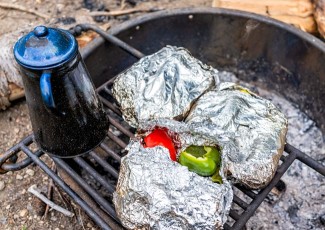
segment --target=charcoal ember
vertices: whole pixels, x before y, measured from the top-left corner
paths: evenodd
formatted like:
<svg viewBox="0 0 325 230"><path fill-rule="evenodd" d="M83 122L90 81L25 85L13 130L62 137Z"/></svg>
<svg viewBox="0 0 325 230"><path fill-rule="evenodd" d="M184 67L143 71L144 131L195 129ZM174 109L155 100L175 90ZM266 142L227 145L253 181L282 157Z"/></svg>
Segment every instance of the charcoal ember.
<svg viewBox="0 0 325 230"><path fill-rule="evenodd" d="M131 141L127 147L129 154L122 158L120 172L117 186L113 196L113 202L118 216L124 226L130 229L142 228L148 229L221 229L226 220L231 204L233 196L232 188L228 181L224 180L222 184L213 183L208 177L202 177L190 171L185 167L171 160L167 149L160 146L152 148L143 148L140 142L136 141Z"/></svg>
<svg viewBox="0 0 325 230"><path fill-rule="evenodd" d="M299 218L297 214L299 210L299 206L296 204L289 206L288 210L287 211L289 216L292 223L296 223L299 222Z"/></svg>
<svg viewBox="0 0 325 230"><path fill-rule="evenodd" d="M108 19L108 16L101 15L99 16L94 16L94 20L97 22L102 22ZM98 11L106 11L106 6L104 4L100 4L97 10Z"/></svg>
<svg viewBox="0 0 325 230"><path fill-rule="evenodd" d="M240 183L250 188L255 189L261 188L268 184L273 177L278 165L279 160L283 152L287 127L287 121L285 117L271 102L256 95L244 88L232 83L221 83L218 88L205 93L195 104L185 121L190 127L193 134L205 136L215 141L222 149L222 154L223 168L229 179L236 183Z"/></svg>
<svg viewBox="0 0 325 230"><path fill-rule="evenodd" d="M122 15L120 16L119 16L116 18L122 21L125 21L130 19L130 15Z"/></svg>
<svg viewBox="0 0 325 230"><path fill-rule="evenodd" d="M180 48L171 46L167 46L156 53L142 58L128 69L117 76L112 89L112 93L119 104L124 118L131 126L137 127L140 120L148 120L156 118L172 118L178 120L183 119L189 111L192 104L205 92L215 86L215 78L218 79L218 71L196 59L184 48Z"/></svg>
<svg viewBox="0 0 325 230"><path fill-rule="evenodd" d="M94 10L98 10L99 7L100 9L101 5L104 5L98 0L84 0L83 2L83 6L87 9L92 11Z"/></svg>
<svg viewBox="0 0 325 230"><path fill-rule="evenodd" d="M64 25L69 25L75 23L76 23L76 19L73 17L62 17L57 19L57 23L62 23Z"/></svg>
<svg viewBox="0 0 325 230"><path fill-rule="evenodd" d="M138 0L126 0L126 2L130 4L132 6L136 6L138 2Z"/></svg>
<svg viewBox="0 0 325 230"><path fill-rule="evenodd" d="M324 227L325 225L325 214L321 215L319 218L320 222Z"/></svg>
<svg viewBox="0 0 325 230"><path fill-rule="evenodd" d="M107 9L105 5L101 1L97 0L84 0L83 2L83 6L87 9L91 11L106 11ZM101 15L99 16L95 16L93 17L96 22L102 22L107 19L108 19L108 16L105 16Z"/></svg>
<svg viewBox="0 0 325 230"><path fill-rule="evenodd" d="M266 202L272 205L273 205L279 201L283 196L286 190L286 185L282 180L278 180L280 181L275 185L270 192L266 197Z"/></svg>

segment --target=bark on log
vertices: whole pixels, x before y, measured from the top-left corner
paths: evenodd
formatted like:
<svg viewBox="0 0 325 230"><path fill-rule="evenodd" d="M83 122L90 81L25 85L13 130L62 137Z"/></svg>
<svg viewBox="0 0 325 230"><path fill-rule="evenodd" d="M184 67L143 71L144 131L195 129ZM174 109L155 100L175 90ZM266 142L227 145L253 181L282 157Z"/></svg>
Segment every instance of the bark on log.
<svg viewBox="0 0 325 230"><path fill-rule="evenodd" d="M293 25L307 32L312 33L316 33L317 31L316 23L313 16L314 7L313 6L312 0L248 0L214 0L211 6L217 7L233 9L241 10L251 12L268 16Z"/></svg>
<svg viewBox="0 0 325 230"><path fill-rule="evenodd" d="M19 31L11 33L6 34L0 37L0 51L1 49L0 56L0 109L6 109L10 104L10 100L17 99L23 95L23 85L20 71L18 65L14 59L13 54L13 47L18 38L24 35L28 31L25 29Z"/></svg>
<svg viewBox="0 0 325 230"><path fill-rule="evenodd" d="M323 38L325 38L325 0L314 0L314 10L315 8L314 15L317 25L318 29L318 31Z"/></svg>

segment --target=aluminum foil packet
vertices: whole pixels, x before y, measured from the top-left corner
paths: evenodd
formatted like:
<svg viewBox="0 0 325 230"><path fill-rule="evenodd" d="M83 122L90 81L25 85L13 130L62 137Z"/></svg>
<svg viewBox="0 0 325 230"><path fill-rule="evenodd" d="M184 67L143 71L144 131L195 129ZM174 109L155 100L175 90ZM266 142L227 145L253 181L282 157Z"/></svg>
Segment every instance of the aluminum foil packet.
<svg viewBox="0 0 325 230"><path fill-rule="evenodd" d="M200 98L193 107L185 121L188 125L193 135L200 135L215 141L222 149L222 159L224 172L233 182L240 183L250 188L255 189L262 188L270 182L274 175L278 166L279 160L283 152L287 127L287 121L285 117L271 102L256 95L248 90L233 83L221 83L217 89L209 91Z"/></svg>
<svg viewBox="0 0 325 230"><path fill-rule="evenodd" d="M125 120L133 127L137 127L140 120L148 120L156 118L173 118L179 120L183 119L189 111L191 106L202 94L215 85L215 82L219 80L217 75L218 71L196 59L184 48L168 46L155 53L144 57L125 71L118 75L114 82L112 89L112 93L119 104Z"/></svg>
<svg viewBox="0 0 325 230"><path fill-rule="evenodd" d="M130 229L185 229L221 229L226 220L232 202L233 194L231 186L228 181L224 180L223 184L214 183L208 178L200 176L190 171L185 167L170 159L168 150L163 147L143 148L140 142L136 141L131 141L127 147L129 153L122 159L119 178L115 193L113 195L113 201L118 216L124 226Z"/></svg>
<svg viewBox="0 0 325 230"><path fill-rule="evenodd" d="M191 145L202 146L217 146L215 139L202 135L193 134L193 132L189 125L184 122L177 121L172 119L158 118L159 119L145 120L140 122L137 130L141 132L136 134L137 138L142 138L146 136L153 131L156 127L167 128L169 135L173 137L173 141L178 153L177 156L189 146Z"/></svg>

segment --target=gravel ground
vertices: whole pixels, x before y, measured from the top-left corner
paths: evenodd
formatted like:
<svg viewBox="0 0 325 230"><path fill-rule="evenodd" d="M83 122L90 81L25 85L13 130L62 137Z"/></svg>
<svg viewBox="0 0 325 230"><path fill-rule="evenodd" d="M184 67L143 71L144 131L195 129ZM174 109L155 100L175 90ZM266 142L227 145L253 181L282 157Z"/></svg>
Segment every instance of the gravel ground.
<svg viewBox="0 0 325 230"><path fill-rule="evenodd" d="M25 230L43 230L41 229L56 230L63 229L68 230L89 229L91 230L98 229L92 221L81 211L79 207L73 204L65 194L61 196L57 189L54 189L54 196L53 201L63 207L75 212L75 217L67 217L56 211L50 210L46 218L43 215L44 211L44 207L40 201L27 191L30 186L36 184L39 189L46 195L49 181L49 178L37 167L32 165L25 169L15 172L10 172L4 175L0 175L0 229ZM41 13L50 15L51 19L47 21L32 14L16 10L0 8L0 36L6 33L21 29L27 26L33 26L41 24L53 23L59 21L65 24L73 23L74 19L78 22L84 22L89 19L88 11L84 7L86 6L94 10L100 10L104 8L111 10L119 10L121 5L121 0L112 1L88 0L81 1L63 0L49 1L51 0L9 0L5 2L15 5L25 6L28 9L34 9ZM31 125L29 120L28 109L25 100L21 99L13 104L10 108L5 111L0 111L0 153L2 153L15 144L19 142L22 138L31 133ZM125 1L127 8L137 7L158 8L172 8L198 6L211 6L212 1L202 0L164 0L160 1L138 0ZM101 26L106 27L120 23L126 20L137 16L144 13L137 13L115 17L97 17L97 24ZM50 159L45 156L42 159L51 164ZM25 154L19 154L20 160ZM71 25L61 25L66 28Z"/></svg>

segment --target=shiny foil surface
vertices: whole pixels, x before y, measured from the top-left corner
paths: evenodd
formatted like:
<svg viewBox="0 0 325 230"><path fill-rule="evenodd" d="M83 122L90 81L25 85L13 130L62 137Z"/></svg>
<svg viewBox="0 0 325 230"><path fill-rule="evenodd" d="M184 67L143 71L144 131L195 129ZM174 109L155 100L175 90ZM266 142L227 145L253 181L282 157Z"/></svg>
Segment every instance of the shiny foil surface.
<svg viewBox="0 0 325 230"><path fill-rule="evenodd" d="M137 127L140 120L147 120L157 118L173 118L180 120L184 118L197 98L209 89L215 85L218 71L196 59L184 48L180 48L171 46L167 46L156 53L142 58L128 69L117 76L112 89L112 93L119 104L125 120L133 127Z"/></svg>
<svg viewBox="0 0 325 230"><path fill-rule="evenodd" d="M118 183L113 198L116 211L123 225L130 229L192 229L221 229L226 220L232 202L233 194L231 186L225 179L222 184L213 183L208 177L202 177L192 172L188 171L187 167L182 166L178 163L171 160L167 149L163 147L143 148L140 142L135 140L130 142L127 148L129 152L122 160L121 165Z"/></svg>
<svg viewBox="0 0 325 230"><path fill-rule="evenodd" d="M194 135L204 136L216 142L222 149L222 159L224 172L233 182L240 183L250 188L255 189L265 186L272 178L277 168L279 160L283 152L287 127L287 121L284 115L269 101L260 97L233 83L221 83L218 88L210 91L203 95L196 103L191 110L185 121Z"/></svg>
<svg viewBox="0 0 325 230"><path fill-rule="evenodd" d="M178 121L171 119L160 118L156 119L141 121L139 124L138 130L144 130L147 132L136 134L137 137L142 138L146 136L156 127L162 127L168 129L169 136L173 137L173 141L176 147L181 147L177 151L177 157L179 156L180 152L184 151L187 147L191 145L204 146L216 146L217 144L214 138L210 138L209 136L201 135L202 134L193 133L193 131L187 123Z"/></svg>

